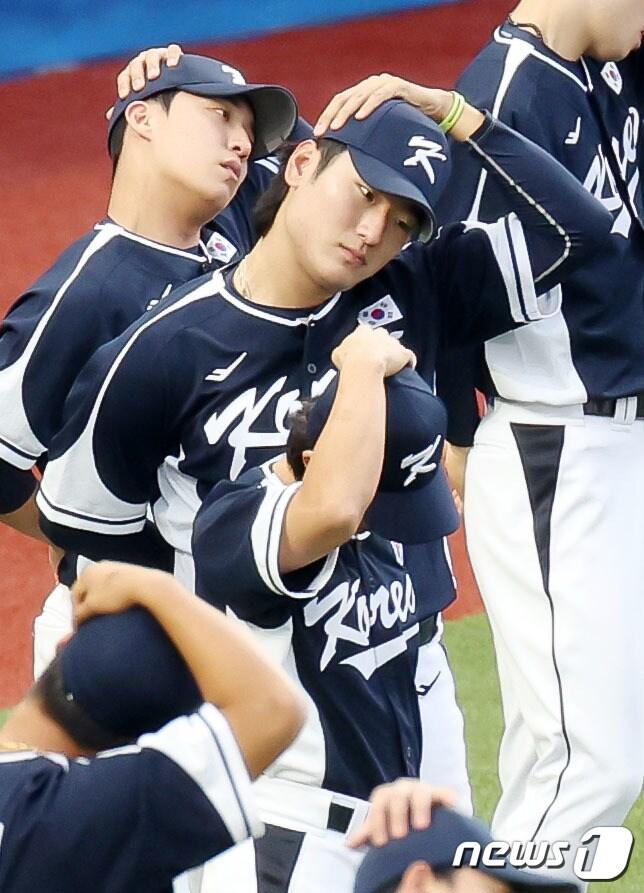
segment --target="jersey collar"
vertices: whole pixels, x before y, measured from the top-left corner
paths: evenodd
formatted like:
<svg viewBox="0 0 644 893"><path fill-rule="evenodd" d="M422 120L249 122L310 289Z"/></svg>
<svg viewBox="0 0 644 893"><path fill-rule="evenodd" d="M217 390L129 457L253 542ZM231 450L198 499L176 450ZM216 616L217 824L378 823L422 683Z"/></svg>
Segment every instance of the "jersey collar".
<svg viewBox="0 0 644 893"><path fill-rule="evenodd" d="M106 230L112 230L114 234L163 253L181 257L191 260L200 265L211 262L213 259L202 238L198 246L191 250L183 250L148 239L126 229L109 218L105 218L94 226L95 231Z"/></svg>
<svg viewBox="0 0 644 893"><path fill-rule="evenodd" d="M496 43L508 46L514 42L520 42L530 46L530 55L553 68L574 82L582 90L586 93L592 90L592 82L583 59L578 62L572 62L561 57L544 44L542 40L535 35L506 21L503 25L497 28L494 34L494 39Z"/></svg>

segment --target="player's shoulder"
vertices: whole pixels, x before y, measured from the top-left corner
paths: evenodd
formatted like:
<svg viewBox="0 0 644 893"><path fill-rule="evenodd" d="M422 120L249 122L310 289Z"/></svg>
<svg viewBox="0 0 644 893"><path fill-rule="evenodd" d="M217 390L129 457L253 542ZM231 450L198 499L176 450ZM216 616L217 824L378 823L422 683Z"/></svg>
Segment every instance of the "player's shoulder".
<svg viewBox="0 0 644 893"><path fill-rule="evenodd" d="M525 31L506 24L496 29L491 39L464 71L458 82L458 87L473 104L486 107L496 113L501 102L506 109L511 108L518 112L535 107L553 111L553 93L558 101L584 101L588 88L582 65L566 61L545 47L537 38Z"/></svg>
<svg viewBox="0 0 644 893"><path fill-rule="evenodd" d="M270 469L271 462L244 471L234 480L222 479L213 486L203 499L195 524L195 535L196 539L223 516L232 513L243 515L253 512L262 501L269 488L282 488L286 487Z"/></svg>
<svg viewBox="0 0 644 893"><path fill-rule="evenodd" d="M222 313L221 291L224 283L219 271L206 273L172 289L164 300L157 305L149 312L137 319L121 337L121 341L134 343L141 342L147 345L151 342L167 344L174 340L197 342L211 331L216 331L218 318Z"/></svg>
<svg viewBox="0 0 644 893"><path fill-rule="evenodd" d="M62 287L81 272L94 274L87 261L87 256L97 236L97 229L93 229L81 236L65 248L50 265L25 291L18 304L34 295L36 295L52 300Z"/></svg>

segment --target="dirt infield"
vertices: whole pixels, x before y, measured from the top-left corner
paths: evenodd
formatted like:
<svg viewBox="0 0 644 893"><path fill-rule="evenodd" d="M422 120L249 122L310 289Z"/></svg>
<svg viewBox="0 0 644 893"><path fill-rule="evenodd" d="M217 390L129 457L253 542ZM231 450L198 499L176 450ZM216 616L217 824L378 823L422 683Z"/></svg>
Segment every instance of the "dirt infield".
<svg viewBox="0 0 644 893"><path fill-rule="evenodd" d="M0 312L4 312L19 293L47 267L67 244L88 229L103 214L111 172L105 150L103 112L112 103L114 78L122 60L0 84L0 118L3 136L0 181L2 204ZM506 0L473 0L461 4L273 35L258 40L190 47L230 60L254 80L272 80L289 86L298 97L304 114L312 119L334 91L372 72L388 70L421 82L449 86L512 4ZM31 658L31 622L52 583L45 549L3 528L0 532L0 557L4 571L0 588L0 627L3 639L0 661L0 707L14 702L29 682ZM481 609L464 553L462 538L457 534L453 539L461 596L450 616L458 616Z"/></svg>

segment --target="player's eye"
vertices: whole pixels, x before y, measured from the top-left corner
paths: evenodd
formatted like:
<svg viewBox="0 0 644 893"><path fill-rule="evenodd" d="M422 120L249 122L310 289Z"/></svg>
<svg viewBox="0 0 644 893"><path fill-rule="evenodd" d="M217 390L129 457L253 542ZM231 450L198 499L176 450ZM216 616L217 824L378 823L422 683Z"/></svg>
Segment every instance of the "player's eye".
<svg viewBox="0 0 644 893"><path fill-rule="evenodd" d="M375 199L373 191L368 187L362 183L358 183L358 188L361 193L368 203L372 203Z"/></svg>
<svg viewBox="0 0 644 893"><path fill-rule="evenodd" d="M226 109L222 107L216 106L218 107L212 107L212 110L219 114L225 121L229 120L230 116L230 112Z"/></svg>
<svg viewBox="0 0 644 893"><path fill-rule="evenodd" d="M400 218L397 222L399 227L407 234L412 233L416 227L415 222L405 218Z"/></svg>

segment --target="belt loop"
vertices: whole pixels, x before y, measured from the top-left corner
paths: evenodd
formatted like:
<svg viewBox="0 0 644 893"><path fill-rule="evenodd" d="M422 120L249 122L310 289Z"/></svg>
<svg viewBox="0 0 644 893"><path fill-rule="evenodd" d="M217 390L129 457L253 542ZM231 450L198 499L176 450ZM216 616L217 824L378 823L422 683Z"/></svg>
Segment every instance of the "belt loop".
<svg viewBox="0 0 644 893"><path fill-rule="evenodd" d="M347 837L352 835L362 827L367 818L370 806L369 802L363 801L357 801L352 818L346 833Z"/></svg>
<svg viewBox="0 0 644 893"><path fill-rule="evenodd" d="M631 426L635 420L637 415L637 396L621 397L616 400L615 412L613 418L612 426L617 427Z"/></svg>

